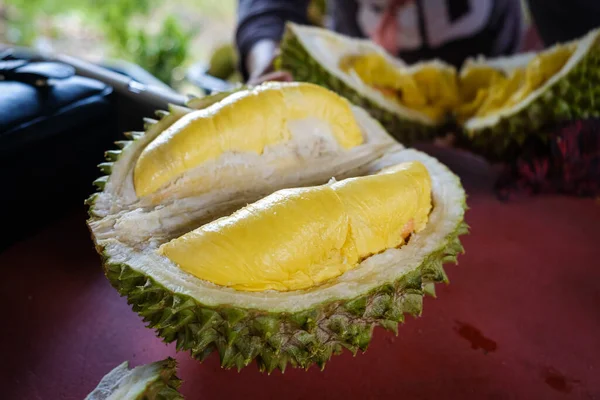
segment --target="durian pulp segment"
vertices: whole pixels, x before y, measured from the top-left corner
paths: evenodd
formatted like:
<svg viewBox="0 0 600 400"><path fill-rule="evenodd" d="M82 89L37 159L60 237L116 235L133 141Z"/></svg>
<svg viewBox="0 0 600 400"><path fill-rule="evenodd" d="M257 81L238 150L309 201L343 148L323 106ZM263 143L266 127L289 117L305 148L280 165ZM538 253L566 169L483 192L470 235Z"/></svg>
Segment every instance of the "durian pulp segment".
<svg viewBox="0 0 600 400"><path fill-rule="evenodd" d="M505 80L505 76L502 71L485 65L473 65L462 71L459 80L460 105L457 107L456 112L458 119L462 122L474 115L486 100L489 94L490 88L494 86L494 83Z"/></svg>
<svg viewBox="0 0 600 400"><path fill-rule="evenodd" d="M514 106L523 100L561 70L575 50L574 44L557 46L537 55L524 66L513 70L508 75L496 68L484 65L467 65L457 77L453 68L434 63L426 63L413 67L400 68L391 64L381 54L373 53L358 55L347 55L340 60L340 69L359 78L362 82L381 92L387 98L413 110L421 112L439 123L447 114L456 114L460 123L472 117L484 117Z"/></svg>
<svg viewBox="0 0 600 400"><path fill-rule="evenodd" d="M431 210L431 181L427 169L419 162L409 162L392 167L370 176L353 178L321 186L281 190L228 216L206 224L161 246L157 251L185 271L203 280L244 291L260 291L271 290L286 291L307 289L334 278L355 267L364 259L387 249L402 245L407 236L424 228Z"/></svg>
<svg viewBox="0 0 600 400"><path fill-rule="evenodd" d="M215 159L227 152L252 152L261 155L265 147L289 140L291 136L290 125L306 120L315 119L326 122L332 135L342 148L347 149L363 144L363 137L359 126L354 117L349 103L343 98L325 88L307 83L270 83L236 93L205 109L192 112L187 114L163 132L144 149L135 165L134 174L135 193L140 197L151 194L183 173L209 160Z"/></svg>
<svg viewBox="0 0 600 400"><path fill-rule="evenodd" d="M575 50L574 45L559 45L537 55L523 67L513 69L508 75L494 68L483 65L468 66L461 72L460 83L461 104L457 111L458 119L462 121L472 117L485 117L514 106L526 99L527 96L546 83L550 78L561 70Z"/></svg>
<svg viewBox="0 0 600 400"><path fill-rule="evenodd" d="M346 73L354 75L364 83L379 91L387 98L413 110L423 113L437 122L447 115L459 103L456 73L453 68L443 67L436 63L424 64L416 68L409 68L401 69L389 63L382 55L375 52L361 55L346 55L340 59L340 69Z"/></svg>

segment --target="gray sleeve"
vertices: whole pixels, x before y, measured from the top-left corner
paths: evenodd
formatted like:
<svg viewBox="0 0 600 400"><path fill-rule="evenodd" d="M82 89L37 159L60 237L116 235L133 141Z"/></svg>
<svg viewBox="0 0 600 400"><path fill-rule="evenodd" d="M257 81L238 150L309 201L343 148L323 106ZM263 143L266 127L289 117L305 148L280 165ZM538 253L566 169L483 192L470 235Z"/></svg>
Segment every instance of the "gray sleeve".
<svg viewBox="0 0 600 400"><path fill-rule="evenodd" d="M248 53L254 44L263 39L270 39L278 42L282 37L286 21L290 21L302 24L308 24L307 8L310 0L238 0L237 23L235 34L235 40L238 51L240 55L240 63L239 67L246 80L248 74L245 67L245 60Z"/></svg>

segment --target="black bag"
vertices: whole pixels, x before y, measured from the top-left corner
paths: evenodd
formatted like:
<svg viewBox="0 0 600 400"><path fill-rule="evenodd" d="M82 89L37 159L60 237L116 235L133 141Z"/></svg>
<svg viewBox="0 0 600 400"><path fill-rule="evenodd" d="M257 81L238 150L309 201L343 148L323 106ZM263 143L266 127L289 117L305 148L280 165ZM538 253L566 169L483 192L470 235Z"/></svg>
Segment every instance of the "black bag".
<svg viewBox="0 0 600 400"><path fill-rule="evenodd" d="M33 234L43 226L77 207L83 208L83 201L95 190L90 183L100 175L96 165L103 161L103 151L114 147L114 141L121 137L117 121L117 112L113 99L113 88L96 80L76 75L74 69L69 65L51 62L30 62L26 60L0 57L0 194L0 214L3 222L0 237L0 250L29 234Z"/></svg>

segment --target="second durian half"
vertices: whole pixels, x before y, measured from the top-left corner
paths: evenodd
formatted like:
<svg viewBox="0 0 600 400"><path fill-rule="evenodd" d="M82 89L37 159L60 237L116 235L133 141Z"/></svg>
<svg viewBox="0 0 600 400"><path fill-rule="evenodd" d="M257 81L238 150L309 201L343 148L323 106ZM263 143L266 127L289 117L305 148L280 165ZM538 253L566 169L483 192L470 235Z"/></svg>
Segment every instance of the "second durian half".
<svg viewBox="0 0 600 400"><path fill-rule="evenodd" d="M239 369L255 361L261 370L285 369L288 365L305 368L315 365L323 368L331 356L347 349L355 353L368 347L376 325L395 331L407 314L420 316L424 293L434 294L434 284L448 280L442 266L463 251L458 237L468 231L464 222L465 194L458 177L434 158L396 142L370 114L330 90L310 83L270 83L196 101L161 114L160 121L148 120L146 132L130 134L133 140L120 142L121 150L107 152L108 161L100 166L107 175L95 181L100 190L88 200L90 216L88 223L108 279L159 336L200 360L217 351L223 367Z"/></svg>
<svg viewBox="0 0 600 400"><path fill-rule="evenodd" d="M439 60L425 61L410 65L390 56L380 47L368 40L348 37L320 28L288 23L281 46L281 54L276 67L292 72L296 80L315 83L334 90L367 110L386 127L388 131L405 144L431 139L434 135L446 133L448 128L458 128L468 146L493 160L504 160L513 157L528 136L535 135L544 140L543 130L563 121L600 116L600 29L593 30L580 39L556 45L537 53L524 53L509 57L487 59L480 57L468 60L459 70Z"/></svg>
<svg viewBox="0 0 600 400"><path fill-rule="evenodd" d="M130 369L127 361L123 362L105 375L94 389L86 396L85 400L183 400L184 397L180 394L179 389L182 382L177 376L177 360L169 358L140 366Z"/></svg>

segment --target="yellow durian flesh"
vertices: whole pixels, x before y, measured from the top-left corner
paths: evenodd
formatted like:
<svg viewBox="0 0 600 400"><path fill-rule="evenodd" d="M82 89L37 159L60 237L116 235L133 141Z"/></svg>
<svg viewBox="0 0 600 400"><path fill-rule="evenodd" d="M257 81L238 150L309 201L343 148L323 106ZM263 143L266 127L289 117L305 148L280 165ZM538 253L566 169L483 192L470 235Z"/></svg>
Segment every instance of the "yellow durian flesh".
<svg viewBox="0 0 600 400"><path fill-rule="evenodd" d="M281 190L230 215L204 225L161 246L157 251L187 272L203 280L244 291L260 291L271 290L286 291L307 289L330 280L359 265L362 260L374 254L402 245L407 236L424 228L431 208L431 182L427 169L419 162L409 162L381 171L374 175L349 179L321 186Z"/></svg>
<svg viewBox="0 0 600 400"><path fill-rule="evenodd" d="M525 66L513 69L508 75L494 68L484 65L470 66L464 69L460 77L461 104L456 111L460 121L473 117L485 117L514 106L524 100L533 92L545 84L548 80L562 69L574 51L573 45L561 45L536 55Z"/></svg>
<svg viewBox="0 0 600 400"><path fill-rule="evenodd" d="M457 78L454 68L442 67L434 64L430 64L417 68L411 74L417 85L425 94L428 104L442 112L448 112L459 103Z"/></svg>
<svg viewBox="0 0 600 400"><path fill-rule="evenodd" d="M205 109L195 111L187 114L153 140L142 152L135 165L133 179L137 196L142 197L153 193L185 172L210 160L216 159L226 152L252 152L261 155L266 147L290 140L291 135L289 124L313 118L327 123L334 138L343 149L349 149L363 143L363 135L348 101L328 89L309 83L269 83L233 94L224 100Z"/></svg>
<svg viewBox="0 0 600 400"><path fill-rule="evenodd" d="M402 69L389 63L382 55L375 53L370 53L362 55L347 55L340 60L340 68L347 73L353 73L359 77L361 81L382 93L385 97L406 107L421 112L436 121L441 120L458 102L458 90L455 70L451 68L441 68L436 64L427 64L414 69Z"/></svg>
<svg viewBox="0 0 600 400"><path fill-rule="evenodd" d="M511 97L525 82L525 71L522 69L517 69L507 78L500 77L496 79L492 79L492 85L488 88L486 97L481 104L477 109L475 115L481 117L492 113L507 106L507 102Z"/></svg>
<svg viewBox="0 0 600 400"><path fill-rule="evenodd" d="M424 106L428 103L425 97L415 81L407 74L401 73L399 69L391 64L382 56L375 53L358 56L350 55L345 57L340 61L342 70L346 72L354 71L363 82L380 90L387 96L392 97L398 96L401 101L410 107L419 107Z"/></svg>
<svg viewBox="0 0 600 400"><path fill-rule="evenodd" d="M483 65L472 65L463 69L459 78L459 84L460 104L456 110L456 114L461 122L475 114L482 105L488 96L490 88L496 82L504 81L505 79L503 72L491 67Z"/></svg>
<svg viewBox="0 0 600 400"><path fill-rule="evenodd" d="M465 65L457 78L455 69L434 63L423 63L414 67L399 67L392 64L381 55L376 53L371 53L360 55L347 55L340 60L340 68L347 73L353 73L359 77L362 82L381 92L386 98L412 110L420 112L439 123L448 114L455 114L460 123L472 117L485 117L514 106L525 99L534 91L544 84L564 66L574 51L574 45L560 45L537 55L524 66L515 69L508 73L484 64Z"/></svg>
<svg viewBox="0 0 600 400"><path fill-rule="evenodd" d="M412 231L420 231L425 227L431 204L430 200L431 184L427 171L421 163L404 163L381 171L377 174L371 176L345 179L332 185L333 189L342 200L349 216L352 229L351 237L360 259L376 254L386 249L396 247L402 244L405 237Z"/></svg>
<svg viewBox="0 0 600 400"><path fill-rule="evenodd" d="M529 62L523 73L524 75L521 79L521 84L518 89L513 92L507 101L503 106L508 107L514 106L526 98L529 94L543 85L547 80L560 71L575 50L570 46L560 46L549 52L541 53Z"/></svg>

